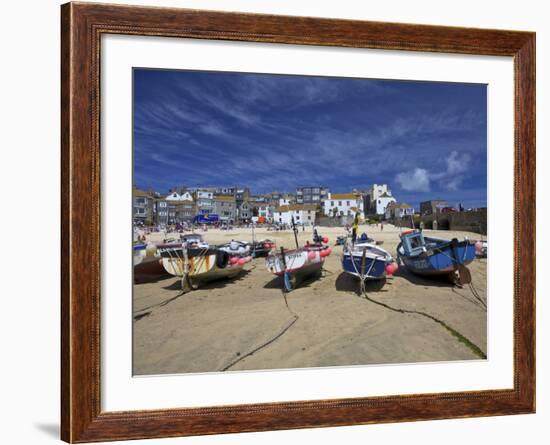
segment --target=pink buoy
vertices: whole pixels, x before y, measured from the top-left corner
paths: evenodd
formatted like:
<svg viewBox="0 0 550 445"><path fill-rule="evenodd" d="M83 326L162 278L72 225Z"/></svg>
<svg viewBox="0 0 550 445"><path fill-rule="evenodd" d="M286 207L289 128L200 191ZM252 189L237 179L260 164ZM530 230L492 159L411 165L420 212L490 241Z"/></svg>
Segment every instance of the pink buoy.
<svg viewBox="0 0 550 445"><path fill-rule="evenodd" d="M329 256L332 252L332 248L330 247L329 246L326 250L327 254L326 252L326 256Z"/></svg>
<svg viewBox="0 0 550 445"><path fill-rule="evenodd" d="M325 243L325 244L329 242L328 236L327 238L326 236L322 238L323 243Z"/></svg>
<svg viewBox="0 0 550 445"><path fill-rule="evenodd" d="M322 249L319 253L321 257L325 258L326 257L329 255L328 250L329 249Z"/></svg>
<svg viewBox="0 0 550 445"><path fill-rule="evenodd" d="M240 265L244 265L246 263L246 259L244 258L239 258L238 260L238 264Z"/></svg>
<svg viewBox="0 0 550 445"><path fill-rule="evenodd" d="M392 275L397 271L398 267L396 263L391 263L386 266L386 273L391 276Z"/></svg>
<svg viewBox="0 0 550 445"><path fill-rule="evenodd" d="M229 262L230 265L234 265L238 262L238 258L236 257L230 257Z"/></svg>
<svg viewBox="0 0 550 445"><path fill-rule="evenodd" d="M480 241L476 241L475 245L475 249L476 253L480 253L481 252L483 247L483 243Z"/></svg>
<svg viewBox="0 0 550 445"><path fill-rule="evenodd" d="M311 262L312 261L316 258L316 253L313 251L309 251L308 254L308 258Z"/></svg>
<svg viewBox="0 0 550 445"><path fill-rule="evenodd" d="M245 259L247 263L252 261L252 256L249 256L245 257Z"/></svg>

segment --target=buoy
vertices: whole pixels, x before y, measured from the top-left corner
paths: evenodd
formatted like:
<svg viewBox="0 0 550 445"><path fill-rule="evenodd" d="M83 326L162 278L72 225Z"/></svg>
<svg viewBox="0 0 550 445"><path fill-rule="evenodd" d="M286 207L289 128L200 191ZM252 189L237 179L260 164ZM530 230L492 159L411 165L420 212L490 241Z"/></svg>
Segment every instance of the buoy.
<svg viewBox="0 0 550 445"><path fill-rule="evenodd" d="M483 247L483 243L482 242L478 240L475 244L475 250L477 254L481 253Z"/></svg>
<svg viewBox="0 0 550 445"><path fill-rule="evenodd" d="M252 256L248 256L246 257L245 258L245 259L247 263L251 261L252 261Z"/></svg>
<svg viewBox="0 0 550 445"><path fill-rule="evenodd" d="M391 276L392 275L397 271L398 267L396 263L393 262L386 265L386 273Z"/></svg>
<svg viewBox="0 0 550 445"><path fill-rule="evenodd" d="M233 256L234 257L230 257L229 261L230 265L234 265L237 264L238 260L238 258Z"/></svg>
<svg viewBox="0 0 550 445"><path fill-rule="evenodd" d="M308 258L311 262L312 261L316 258L316 253L313 251L309 251L308 254Z"/></svg>
<svg viewBox="0 0 550 445"><path fill-rule="evenodd" d="M326 253L327 251L326 256L329 256L332 252L332 251L331 247L327 247L329 248L325 249Z"/></svg>
<svg viewBox="0 0 550 445"><path fill-rule="evenodd" d="M322 238L323 243L325 243L325 244L329 242L328 236L327 238L326 236Z"/></svg>
<svg viewBox="0 0 550 445"><path fill-rule="evenodd" d="M238 264L240 265L244 265L246 263L246 259L244 258L239 258L238 260Z"/></svg>

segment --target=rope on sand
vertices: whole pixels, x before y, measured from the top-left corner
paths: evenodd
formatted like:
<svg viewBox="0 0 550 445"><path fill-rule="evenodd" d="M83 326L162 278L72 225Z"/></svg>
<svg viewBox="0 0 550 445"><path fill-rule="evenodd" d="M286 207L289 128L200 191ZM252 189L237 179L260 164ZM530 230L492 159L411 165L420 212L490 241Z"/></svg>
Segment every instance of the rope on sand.
<svg viewBox="0 0 550 445"><path fill-rule="evenodd" d="M420 311L403 309L399 308L395 308L385 303L376 300L369 297L365 290L364 295L366 299L373 303L384 307L389 310L403 314L407 314L420 315L429 319L439 324L447 330L450 334L456 338L473 352L474 354L483 359L487 359L487 355L476 345L462 334L451 327L441 320L430 314Z"/></svg>
<svg viewBox="0 0 550 445"><path fill-rule="evenodd" d="M223 368L222 367L221 372L226 371L241 361L273 343L277 340L283 335L295 324L299 317L290 307L287 298L287 294L283 289L282 292L286 308L292 316L291 321L277 334L269 340L247 353L243 355L239 356Z"/></svg>

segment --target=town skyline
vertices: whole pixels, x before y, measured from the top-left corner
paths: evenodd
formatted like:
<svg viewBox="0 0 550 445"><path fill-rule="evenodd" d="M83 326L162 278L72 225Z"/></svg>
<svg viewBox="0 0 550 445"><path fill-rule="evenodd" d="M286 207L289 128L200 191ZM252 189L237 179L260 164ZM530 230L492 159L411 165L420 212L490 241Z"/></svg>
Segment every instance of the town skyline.
<svg viewBox="0 0 550 445"><path fill-rule="evenodd" d="M253 189L245 185L237 184L221 185L223 186L203 185L194 186L186 185L182 185L174 186L162 191L144 188L136 184L133 185L134 190L137 189L149 193L157 194L161 198L167 198L171 193L181 191L204 191L209 190L215 193L215 189L219 190L225 188L245 189L250 191L250 197L267 196L276 193L283 195L296 196L296 189L311 187L315 187L326 188L331 194L342 194L357 193L362 194L371 187L376 184L371 183L360 189L344 190L333 190L328 187L321 185L309 185L296 187L292 190L275 190L265 193L254 193ZM395 199L399 203L403 203L410 204L415 210L419 210L422 202L434 200L447 202L451 206L457 206L460 204L464 205L465 201L459 199L455 201L446 198L445 196L431 193L427 199L416 202L404 199ZM484 205L470 206L474 208L482 208L486 207L486 202ZM393 188L388 186L391 191L393 197ZM388 184L384 183L379 185L387 186ZM224 193L216 192L220 195L224 195Z"/></svg>
<svg viewBox="0 0 550 445"><path fill-rule="evenodd" d="M194 187L245 183L258 194L275 191L291 191L306 184L322 184L337 193L363 188L373 183L390 183L399 199L417 207L421 202L435 197L470 207L485 207L487 202L486 85L256 74L134 69L134 182L140 189L168 190L178 184Z"/></svg>

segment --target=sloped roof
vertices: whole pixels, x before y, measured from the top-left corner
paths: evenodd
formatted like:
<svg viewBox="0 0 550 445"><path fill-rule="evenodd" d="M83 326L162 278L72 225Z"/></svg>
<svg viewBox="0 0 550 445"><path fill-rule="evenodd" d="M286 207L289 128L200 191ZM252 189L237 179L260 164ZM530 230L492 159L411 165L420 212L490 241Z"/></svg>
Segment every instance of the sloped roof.
<svg viewBox="0 0 550 445"><path fill-rule="evenodd" d="M170 206L171 205L176 205L174 206L181 205L194 205L194 201L190 200L169 200L165 202L168 202Z"/></svg>
<svg viewBox="0 0 550 445"><path fill-rule="evenodd" d="M217 195L214 197L214 201L223 202L231 202L235 203L235 199L233 196L221 195Z"/></svg>
<svg viewBox="0 0 550 445"><path fill-rule="evenodd" d="M346 193L344 194L331 194L329 200L352 200L357 199L356 195L352 193Z"/></svg>
<svg viewBox="0 0 550 445"><path fill-rule="evenodd" d="M404 209L411 208L413 207L406 203L391 202L386 208L386 210L391 209L395 209L399 208Z"/></svg>
<svg viewBox="0 0 550 445"><path fill-rule="evenodd" d="M134 189L133 190L133 196L136 197L153 197L150 195L152 194L136 188Z"/></svg>
<svg viewBox="0 0 550 445"><path fill-rule="evenodd" d="M317 205L315 204L293 204L289 205L286 205L280 206L274 210L277 212L282 213L290 211L313 211L317 210Z"/></svg>

